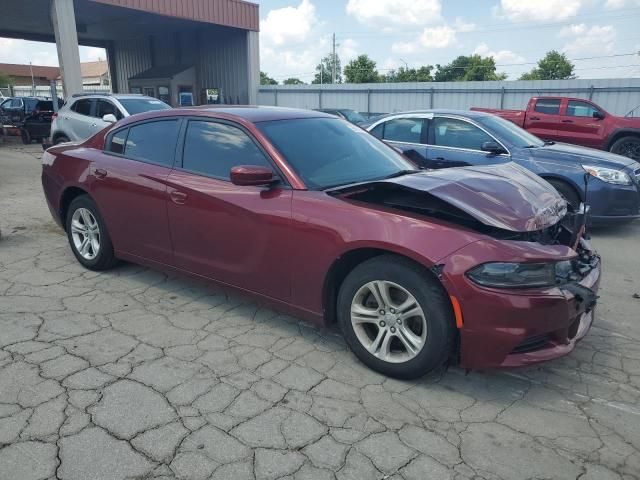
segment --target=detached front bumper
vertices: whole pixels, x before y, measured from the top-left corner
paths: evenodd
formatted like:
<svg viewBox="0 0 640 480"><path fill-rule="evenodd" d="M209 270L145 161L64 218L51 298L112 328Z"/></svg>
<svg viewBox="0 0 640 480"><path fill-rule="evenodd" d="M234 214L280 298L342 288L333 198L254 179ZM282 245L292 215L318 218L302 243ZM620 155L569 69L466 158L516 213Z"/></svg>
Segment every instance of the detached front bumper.
<svg viewBox="0 0 640 480"><path fill-rule="evenodd" d="M460 330L460 366L473 369L488 368L519 367L546 361L561 357L571 352L579 341L587 334L594 320L594 306L601 276L601 261L579 282L545 289L515 290L485 288L477 285L465 276L458 274L465 268L458 264L446 279L446 287L460 302L463 320ZM452 259L455 266L457 254Z"/></svg>

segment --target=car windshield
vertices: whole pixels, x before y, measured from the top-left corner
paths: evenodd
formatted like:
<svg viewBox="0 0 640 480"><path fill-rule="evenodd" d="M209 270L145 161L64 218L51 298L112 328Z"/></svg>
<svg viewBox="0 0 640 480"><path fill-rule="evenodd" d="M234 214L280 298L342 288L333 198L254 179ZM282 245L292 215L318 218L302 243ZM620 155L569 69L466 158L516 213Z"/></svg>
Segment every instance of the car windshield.
<svg viewBox="0 0 640 480"><path fill-rule="evenodd" d="M360 128L340 119L320 118L308 118L262 122L255 124L283 155L309 188L324 189L347 184L376 180L399 175L406 171L417 171L417 168L392 149Z"/></svg>
<svg viewBox="0 0 640 480"><path fill-rule="evenodd" d="M131 116L132 115L149 111L170 109L171 107L165 103L159 100L151 98L128 98L126 99L118 99L119 101Z"/></svg>
<svg viewBox="0 0 640 480"><path fill-rule="evenodd" d="M514 146L522 148L541 147L545 145L544 141L532 134L517 126L511 122L500 117L492 115L478 117L477 121L486 127L501 140Z"/></svg>
<svg viewBox="0 0 640 480"><path fill-rule="evenodd" d="M343 110L342 112L349 121L353 123L360 123L365 121L366 120L359 112L351 110Z"/></svg>

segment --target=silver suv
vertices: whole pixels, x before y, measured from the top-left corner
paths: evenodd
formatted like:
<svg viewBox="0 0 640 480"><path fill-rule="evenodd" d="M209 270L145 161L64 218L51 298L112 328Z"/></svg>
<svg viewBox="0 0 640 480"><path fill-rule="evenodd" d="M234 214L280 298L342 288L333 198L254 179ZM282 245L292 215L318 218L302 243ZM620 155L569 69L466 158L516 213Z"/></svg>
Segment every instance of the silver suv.
<svg viewBox="0 0 640 480"><path fill-rule="evenodd" d="M56 144L71 141L82 141L92 136L112 123L129 116L147 111L156 110L171 109L169 105L157 99L137 94L76 94L67 99L64 104L53 118L51 126L51 143Z"/></svg>

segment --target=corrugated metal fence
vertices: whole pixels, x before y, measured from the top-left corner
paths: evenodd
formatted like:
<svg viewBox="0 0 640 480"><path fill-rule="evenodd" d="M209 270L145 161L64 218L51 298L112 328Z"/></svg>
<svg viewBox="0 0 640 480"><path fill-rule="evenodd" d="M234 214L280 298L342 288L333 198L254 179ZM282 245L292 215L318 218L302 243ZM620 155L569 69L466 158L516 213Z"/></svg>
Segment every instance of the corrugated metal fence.
<svg viewBox="0 0 640 480"><path fill-rule="evenodd" d="M590 99L612 114L625 115L633 109L632 115L640 116L640 79L588 79L541 81L464 82L438 82L416 83L311 85L260 86L257 104L311 109L322 108L350 108L370 115L415 109L438 108L467 109L473 106L491 108L524 109L531 96L556 95Z"/></svg>

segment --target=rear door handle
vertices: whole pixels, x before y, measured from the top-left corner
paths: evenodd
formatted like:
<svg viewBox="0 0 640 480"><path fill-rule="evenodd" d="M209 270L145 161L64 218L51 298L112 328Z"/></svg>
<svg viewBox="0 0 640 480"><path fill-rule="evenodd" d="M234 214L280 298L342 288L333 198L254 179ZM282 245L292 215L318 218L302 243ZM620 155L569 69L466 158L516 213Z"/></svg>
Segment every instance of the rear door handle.
<svg viewBox="0 0 640 480"><path fill-rule="evenodd" d="M530 117L530 121L531 120L539 121L541 119L538 117Z"/></svg>
<svg viewBox="0 0 640 480"><path fill-rule="evenodd" d="M186 193L175 190L170 193L170 197L173 202L173 203L181 205L182 204L186 203L188 196Z"/></svg>
<svg viewBox="0 0 640 480"><path fill-rule="evenodd" d="M94 172L95 176L99 179L101 179L105 178L108 174L108 173L106 170L102 169L96 169Z"/></svg>
<svg viewBox="0 0 640 480"><path fill-rule="evenodd" d="M562 123L574 123L573 120L571 120L565 119L567 120L562 120Z"/></svg>

